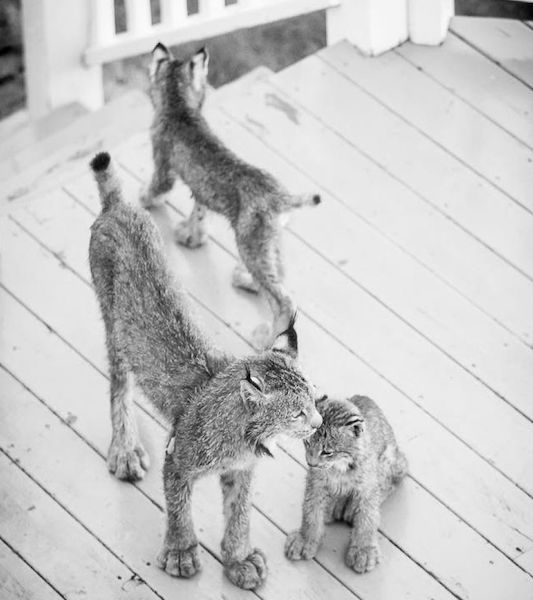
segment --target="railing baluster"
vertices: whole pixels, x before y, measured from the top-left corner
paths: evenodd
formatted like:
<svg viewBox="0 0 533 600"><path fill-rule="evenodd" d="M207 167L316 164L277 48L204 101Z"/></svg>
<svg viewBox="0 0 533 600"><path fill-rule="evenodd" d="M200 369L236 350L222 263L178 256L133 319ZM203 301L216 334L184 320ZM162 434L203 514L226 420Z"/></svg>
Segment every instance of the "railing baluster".
<svg viewBox="0 0 533 600"><path fill-rule="evenodd" d="M161 12L161 21L163 25L168 26L176 25L184 22L188 15L187 10L187 0L160 0Z"/></svg>
<svg viewBox="0 0 533 600"><path fill-rule="evenodd" d="M150 0L125 0L127 31L130 33L141 33L149 31L152 25L151 22Z"/></svg>
<svg viewBox="0 0 533 600"><path fill-rule="evenodd" d="M204 18L209 18L219 16L225 12L226 8L224 0L199 0L199 14Z"/></svg>
<svg viewBox="0 0 533 600"><path fill-rule="evenodd" d="M91 38L93 44L104 44L110 42L115 35L115 21L114 4L113 0L92 0L91 5Z"/></svg>

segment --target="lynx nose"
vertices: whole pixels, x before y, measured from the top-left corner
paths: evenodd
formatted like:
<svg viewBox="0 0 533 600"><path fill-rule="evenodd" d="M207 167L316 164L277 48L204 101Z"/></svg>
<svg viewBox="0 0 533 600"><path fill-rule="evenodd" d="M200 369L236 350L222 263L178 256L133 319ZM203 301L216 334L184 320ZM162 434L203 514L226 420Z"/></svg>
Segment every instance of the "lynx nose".
<svg viewBox="0 0 533 600"><path fill-rule="evenodd" d="M316 410L315 412L310 419L309 423L312 428L317 429L321 426L323 421L321 416Z"/></svg>

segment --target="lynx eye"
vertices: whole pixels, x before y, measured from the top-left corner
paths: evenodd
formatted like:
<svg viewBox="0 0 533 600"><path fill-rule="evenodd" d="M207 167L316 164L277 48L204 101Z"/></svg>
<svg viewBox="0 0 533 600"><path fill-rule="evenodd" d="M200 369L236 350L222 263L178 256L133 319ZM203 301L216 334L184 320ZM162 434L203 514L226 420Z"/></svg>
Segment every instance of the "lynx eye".
<svg viewBox="0 0 533 600"><path fill-rule="evenodd" d="M333 453L333 452L325 450L322 450L321 453L322 456L326 456L328 457L332 455Z"/></svg>
<svg viewBox="0 0 533 600"><path fill-rule="evenodd" d="M299 411L294 413L293 412L292 418L296 420L296 419L300 418L305 417L305 412L302 410Z"/></svg>

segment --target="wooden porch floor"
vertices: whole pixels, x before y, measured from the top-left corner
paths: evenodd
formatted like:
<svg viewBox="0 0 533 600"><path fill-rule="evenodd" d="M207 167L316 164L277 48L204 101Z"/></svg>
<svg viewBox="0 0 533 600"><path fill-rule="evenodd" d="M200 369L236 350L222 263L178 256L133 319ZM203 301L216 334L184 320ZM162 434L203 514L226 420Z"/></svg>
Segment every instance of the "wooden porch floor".
<svg viewBox="0 0 533 600"><path fill-rule="evenodd" d="M87 257L89 228L100 205L86 163L94 148L79 148L88 155L79 166L1 207L0 324L0 597L5 598L61 598L298 599L533 599L533 29L516 22L456 18L445 46L430 49L409 44L378 58L364 59L347 42L331 47L275 75L262 71L212 95L206 110L209 121L238 154L272 172L294 191L319 191L325 199L319 208L293 214L285 236L288 284L300 306L300 334L304 365L315 381L332 394L368 393L380 404L393 425L410 463L410 475L384 506L380 538L384 561L374 572L360 577L343 565L348 532L344 526L331 526L317 560L293 565L282 556L285 534L299 525L305 465L300 445L282 442L275 460L264 460L256 475L251 540L268 555L270 572L266 585L255 593L239 591L223 578L219 555L223 513L216 479L201 481L194 493L195 522L202 545L203 572L191 581L174 580L154 565L164 529L161 465L165 435L161 424L146 410L138 412L141 430L153 467L139 485L122 484L109 475L104 464L110 432L103 328L90 282ZM230 229L217 217L210 219L212 240L201 250L187 251L171 243L171 229L192 207L187 189L177 184L166 206L153 212L165 240L170 263L189 292L206 331L224 348L240 354L251 352L249 333L269 313L262 301L233 289L230 283L236 252ZM108 149L120 164L124 187L133 203L153 166L146 132Z"/></svg>

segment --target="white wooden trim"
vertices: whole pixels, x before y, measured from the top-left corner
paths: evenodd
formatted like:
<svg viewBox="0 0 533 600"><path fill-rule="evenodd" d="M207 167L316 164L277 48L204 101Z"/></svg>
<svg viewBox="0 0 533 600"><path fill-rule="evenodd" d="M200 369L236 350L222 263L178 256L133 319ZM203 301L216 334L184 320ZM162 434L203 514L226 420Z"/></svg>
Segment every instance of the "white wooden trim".
<svg viewBox="0 0 533 600"><path fill-rule="evenodd" d="M127 30L133 34L144 32L151 27L151 13L149 0L125 0L125 7L127 26Z"/></svg>
<svg viewBox="0 0 533 600"><path fill-rule="evenodd" d="M329 46L343 39L348 40L364 53L370 55L376 55L384 52L404 42L408 38L407 19L407 0L344 0L340 5L328 11L326 16L327 22L327 39Z"/></svg>
<svg viewBox="0 0 533 600"><path fill-rule="evenodd" d="M187 19L187 9L186 0L160 0L161 14L161 23L165 26L171 27L178 26Z"/></svg>
<svg viewBox="0 0 533 600"><path fill-rule="evenodd" d="M84 54L86 65L96 65L130 56L146 53L159 41L168 45L172 45L216 36L238 29L247 28L320 10L330 9L340 4L340 0L284 0L268 5L247 5L247 8L238 10L232 6L226 7L224 11L217 12L216 16L199 14L187 18L182 27L170 27L164 23L150 27L144 34L133 34L129 32L117 35L111 44L94 44L88 48ZM402 3L406 0L394 0Z"/></svg>
<svg viewBox="0 0 533 600"><path fill-rule="evenodd" d="M439 45L445 40L448 30L451 18L454 14L454 4L453 0L408 0L408 17L409 37L411 41L418 44L433 45Z"/></svg>
<svg viewBox="0 0 533 600"><path fill-rule="evenodd" d="M95 64L89 68L83 65L81 59L84 51L89 43L90 29L90 3L85 0L23 0L23 26L28 110L31 118L35 119L45 115L55 108L77 100L91 110L103 106L103 87L101 66Z"/></svg>

